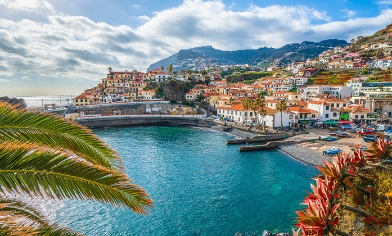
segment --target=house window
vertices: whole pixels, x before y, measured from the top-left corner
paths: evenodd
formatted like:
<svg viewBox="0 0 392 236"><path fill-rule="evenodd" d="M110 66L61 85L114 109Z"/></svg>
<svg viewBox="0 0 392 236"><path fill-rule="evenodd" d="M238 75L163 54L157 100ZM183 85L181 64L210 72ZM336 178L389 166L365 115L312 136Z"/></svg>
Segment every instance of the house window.
<svg viewBox="0 0 392 236"><path fill-rule="evenodd" d="M315 118L315 114L313 114L312 113L311 118Z"/></svg>
<svg viewBox="0 0 392 236"><path fill-rule="evenodd" d="M346 107L346 104L343 104L343 107Z"/></svg>
<svg viewBox="0 0 392 236"><path fill-rule="evenodd" d="M329 110L329 106L326 106L326 110Z"/></svg>
<svg viewBox="0 0 392 236"><path fill-rule="evenodd" d="M331 104L331 107L334 107L334 104Z"/></svg>
<svg viewBox="0 0 392 236"><path fill-rule="evenodd" d="M300 118L303 118L302 114L300 114Z"/></svg>
<svg viewBox="0 0 392 236"><path fill-rule="evenodd" d="M358 117L358 115L355 115L356 120Z"/></svg>
<svg viewBox="0 0 392 236"><path fill-rule="evenodd" d="M337 104L337 107L341 106L339 105L341 104Z"/></svg>
<svg viewBox="0 0 392 236"><path fill-rule="evenodd" d="M336 117L337 115L337 113L333 113L333 116Z"/></svg>
<svg viewBox="0 0 392 236"><path fill-rule="evenodd" d="M307 118L307 114L304 114L304 118Z"/></svg>
<svg viewBox="0 0 392 236"><path fill-rule="evenodd" d="M325 118L329 118L329 114L325 114Z"/></svg>
<svg viewBox="0 0 392 236"><path fill-rule="evenodd" d="M361 115L361 119L364 119L364 115Z"/></svg>

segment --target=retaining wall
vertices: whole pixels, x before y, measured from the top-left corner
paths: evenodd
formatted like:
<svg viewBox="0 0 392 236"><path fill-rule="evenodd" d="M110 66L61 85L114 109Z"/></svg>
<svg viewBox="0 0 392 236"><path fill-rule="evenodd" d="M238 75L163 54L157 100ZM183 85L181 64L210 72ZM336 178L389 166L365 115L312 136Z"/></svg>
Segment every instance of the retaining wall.
<svg viewBox="0 0 392 236"><path fill-rule="evenodd" d="M210 126L204 120L199 118L193 117L173 117L167 116L159 117L161 116L147 117L146 116L140 117L121 117L112 116L108 117L97 117L81 118L75 119L75 121L87 127L97 127L120 126L188 126L205 127Z"/></svg>

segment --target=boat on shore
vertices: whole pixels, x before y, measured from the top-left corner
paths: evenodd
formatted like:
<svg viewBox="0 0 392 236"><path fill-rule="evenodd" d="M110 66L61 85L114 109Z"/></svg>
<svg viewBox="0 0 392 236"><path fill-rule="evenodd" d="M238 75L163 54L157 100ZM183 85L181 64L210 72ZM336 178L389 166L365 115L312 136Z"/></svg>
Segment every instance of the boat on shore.
<svg viewBox="0 0 392 236"><path fill-rule="evenodd" d="M377 140L377 137L372 135L367 135L369 136L364 136L363 139L365 142L372 142Z"/></svg>
<svg viewBox="0 0 392 236"><path fill-rule="evenodd" d="M343 150L337 147L332 147L332 148L328 150L324 150L323 152L324 156L325 154L330 155L335 155L341 152Z"/></svg>

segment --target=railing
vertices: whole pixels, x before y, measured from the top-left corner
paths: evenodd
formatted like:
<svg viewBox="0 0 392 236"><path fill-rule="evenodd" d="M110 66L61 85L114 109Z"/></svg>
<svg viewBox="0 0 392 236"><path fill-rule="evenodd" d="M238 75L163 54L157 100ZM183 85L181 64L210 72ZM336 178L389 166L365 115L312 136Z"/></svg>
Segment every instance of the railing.
<svg viewBox="0 0 392 236"><path fill-rule="evenodd" d="M158 115L150 114L142 114L138 115L119 115L99 116L93 116L87 115L89 116L82 116L74 119L77 121L86 120L90 120L109 119L113 119L132 118L137 118L141 117L148 118L146 117L155 118L161 117L168 118L194 118L201 119L205 118L205 115L168 115L156 114Z"/></svg>

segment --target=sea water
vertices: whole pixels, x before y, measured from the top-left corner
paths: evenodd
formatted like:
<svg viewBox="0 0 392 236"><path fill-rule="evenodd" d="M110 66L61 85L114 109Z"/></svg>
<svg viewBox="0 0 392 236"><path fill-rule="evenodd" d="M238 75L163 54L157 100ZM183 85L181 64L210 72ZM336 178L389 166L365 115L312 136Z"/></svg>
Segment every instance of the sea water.
<svg viewBox="0 0 392 236"><path fill-rule="evenodd" d="M41 108L49 104L54 104L58 107L70 105L72 102L72 98L76 97L74 96L76 95L57 95L53 96L30 96L16 97L19 98L23 98L28 108Z"/></svg>
<svg viewBox="0 0 392 236"><path fill-rule="evenodd" d="M231 137L225 133L178 127L123 127L95 129L94 133L118 151L122 157L128 174L135 182L148 192L154 202L154 207L148 215L139 215L126 208L117 208L95 202L80 202L69 200L56 205L54 217L56 222L88 235L224 235L233 236L237 231L246 235L261 234L264 229L274 232L290 231L296 217L295 210L301 209L300 203L310 188L311 178L317 173L316 169L299 162L276 150L247 152L239 152L237 145L226 145L225 141Z"/></svg>

